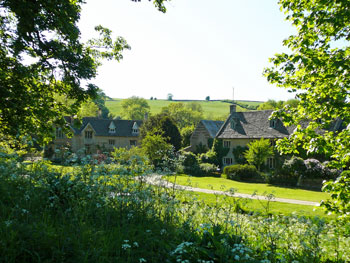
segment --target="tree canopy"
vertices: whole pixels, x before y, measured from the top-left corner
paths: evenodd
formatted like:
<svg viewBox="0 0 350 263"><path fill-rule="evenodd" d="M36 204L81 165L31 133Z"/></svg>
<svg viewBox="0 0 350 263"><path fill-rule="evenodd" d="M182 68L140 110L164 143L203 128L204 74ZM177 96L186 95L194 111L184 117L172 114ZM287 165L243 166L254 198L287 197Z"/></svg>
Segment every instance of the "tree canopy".
<svg viewBox="0 0 350 263"><path fill-rule="evenodd" d="M273 117L281 117L286 125L297 125L294 133L288 138L281 140L277 143L278 149L284 153L298 153L298 147L302 147L309 153L319 153L331 158L333 166L338 167L348 168L350 163L350 106L349 102L350 86L349 72L350 68L350 48L349 44L350 36L349 30L350 26L350 16L349 1L342 0L330 1L316 0L312 1L294 0L280 0L279 2L289 21L296 27L297 33L282 42L291 52L278 54L271 60L272 66L264 71L268 81L282 87L286 88L291 92L296 92L300 102L296 108L289 108L276 112ZM332 128L335 123L344 128L340 132ZM299 124L307 119L308 126L303 127ZM316 132L321 129L325 132Z"/></svg>
<svg viewBox="0 0 350 263"><path fill-rule="evenodd" d="M130 97L130 98L123 100L121 104L122 110L121 114L124 119L139 120L145 119L145 115L148 115L150 111L150 107L145 99L135 96Z"/></svg>
<svg viewBox="0 0 350 263"><path fill-rule="evenodd" d="M181 148L182 138L181 140L181 135L178 128L176 124L171 117L163 114L158 114L153 116L152 116L145 121L141 127L140 131L140 135L142 140L147 137L148 134L154 134L163 136L167 143L172 144L175 150L179 150Z"/></svg>
<svg viewBox="0 0 350 263"><path fill-rule="evenodd" d="M200 104L198 103L190 103L185 105L184 103L178 102L174 102L165 107L163 107L161 113L169 116L176 122L177 126L181 129L187 126L196 125L202 118L203 120L203 110Z"/></svg>
<svg viewBox="0 0 350 263"><path fill-rule="evenodd" d="M53 124L60 126L64 124L61 112L70 112L72 116L78 111L80 104L88 98L93 98L96 93L96 87L88 82L96 76L98 67L101 63L101 59L122 59L122 50L130 48L124 39L119 37L112 41L111 31L101 26L95 28L99 34L99 38L90 40L86 43L81 42L79 29L77 23L80 17L81 6L85 1L56 0L48 1L0 0L0 80L1 93L0 114L0 133L14 137L24 133L35 134L37 139L48 139L51 135ZM55 101L54 94L62 95L74 100L74 104L68 108L64 105Z"/></svg>

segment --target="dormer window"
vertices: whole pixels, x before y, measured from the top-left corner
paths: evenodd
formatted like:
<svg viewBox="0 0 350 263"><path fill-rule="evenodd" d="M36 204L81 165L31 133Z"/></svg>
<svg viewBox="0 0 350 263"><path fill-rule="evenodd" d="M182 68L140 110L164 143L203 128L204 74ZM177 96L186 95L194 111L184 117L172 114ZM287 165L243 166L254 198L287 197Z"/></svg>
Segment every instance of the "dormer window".
<svg viewBox="0 0 350 263"><path fill-rule="evenodd" d="M268 125L272 128L276 128L277 120L273 119L274 120L270 120L270 125Z"/></svg>
<svg viewBox="0 0 350 263"><path fill-rule="evenodd" d="M116 133L116 127L113 121L112 121L109 126L109 133Z"/></svg>
<svg viewBox="0 0 350 263"><path fill-rule="evenodd" d="M134 134L138 134L139 133L139 129L137 124L135 121L132 128L132 133Z"/></svg>
<svg viewBox="0 0 350 263"><path fill-rule="evenodd" d="M230 122L230 125L231 129L236 129L236 128L239 123L239 119L237 118L232 118Z"/></svg>
<svg viewBox="0 0 350 263"><path fill-rule="evenodd" d="M85 138L88 139L92 139L93 135L93 132L91 131L85 131Z"/></svg>

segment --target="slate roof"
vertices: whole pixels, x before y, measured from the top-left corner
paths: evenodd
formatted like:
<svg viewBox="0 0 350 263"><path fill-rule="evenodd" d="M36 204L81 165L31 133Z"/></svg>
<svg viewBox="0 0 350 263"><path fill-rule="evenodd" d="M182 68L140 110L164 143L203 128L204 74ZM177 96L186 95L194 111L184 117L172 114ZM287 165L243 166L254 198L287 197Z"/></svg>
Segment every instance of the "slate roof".
<svg viewBox="0 0 350 263"><path fill-rule="evenodd" d="M95 117L82 117L82 124L79 128L72 124L71 126L77 136L83 131L89 123L93 129L96 133L95 136L103 136L124 137L136 137L139 135L132 132L133 127L137 122L137 126L140 127L143 121L139 120L117 120L103 119ZM109 133L109 127L112 121L115 125L115 133ZM65 117L67 122L71 123L71 117Z"/></svg>
<svg viewBox="0 0 350 263"><path fill-rule="evenodd" d="M205 120L201 120L201 122L207 130L212 138L216 138L215 137L220 128L224 123L224 121L219 121Z"/></svg>
<svg viewBox="0 0 350 263"><path fill-rule="evenodd" d="M286 137L292 133L295 127L285 127L281 121L277 119L275 128L270 127L270 123L269 118L273 110L266 110L264 111L240 112L235 112L231 113L216 135L218 138L225 139L249 139L272 138L281 138ZM236 118L237 122L235 129L231 129L231 122L232 118Z"/></svg>

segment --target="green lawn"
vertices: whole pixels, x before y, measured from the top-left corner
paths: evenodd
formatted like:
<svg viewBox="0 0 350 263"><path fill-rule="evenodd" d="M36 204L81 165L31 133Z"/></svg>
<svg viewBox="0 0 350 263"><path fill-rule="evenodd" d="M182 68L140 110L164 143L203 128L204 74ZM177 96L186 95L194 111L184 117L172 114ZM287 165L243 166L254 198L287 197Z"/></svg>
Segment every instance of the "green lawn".
<svg viewBox="0 0 350 263"><path fill-rule="evenodd" d="M263 214L267 212L274 214L279 214L288 215L295 214L299 216L317 216L325 218L334 218L334 215L326 215L322 207L317 207L305 205L301 205L285 203L275 202L269 202L269 207L268 212L266 209L268 202L264 200L241 199L243 205L241 206L247 213L252 212L259 212ZM216 201L216 198L218 198L218 202L221 204L228 202L227 197L224 198L220 196L217 197L213 194L199 193L192 193L192 195L197 197L198 200L202 200L207 204L215 205Z"/></svg>
<svg viewBox="0 0 350 263"><path fill-rule="evenodd" d="M204 114L205 119L213 119L220 118L224 120L228 116L229 112L229 103L224 102L220 101L179 101L157 100L146 100L151 109L151 114L156 114L161 112L162 107L166 107L171 103L177 102L181 102L185 104L193 102L199 103L203 108ZM122 99L114 99L106 101L106 106L109 110L112 113L116 116L121 116L121 105ZM261 102L240 101L243 103L251 105L257 105ZM245 111L247 110L242 108L237 106L237 111Z"/></svg>
<svg viewBox="0 0 350 263"><path fill-rule="evenodd" d="M176 176L176 183L182 185L190 185L194 187L205 189L222 190L224 191L232 188L236 189L238 193L252 194L256 191L259 196L265 193L273 193L275 197L309 201L319 202L324 199L328 199L329 195L326 193L315 191L305 190L293 188L274 186L268 184L248 183L240 182L222 178L210 177L193 177L185 175ZM164 178L170 181L174 181L175 177L173 176Z"/></svg>

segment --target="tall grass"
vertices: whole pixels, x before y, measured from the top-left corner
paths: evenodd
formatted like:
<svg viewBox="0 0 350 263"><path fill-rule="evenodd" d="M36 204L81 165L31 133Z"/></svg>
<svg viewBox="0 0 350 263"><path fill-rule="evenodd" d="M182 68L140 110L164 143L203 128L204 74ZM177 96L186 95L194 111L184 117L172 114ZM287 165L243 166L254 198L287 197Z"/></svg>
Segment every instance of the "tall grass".
<svg viewBox="0 0 350 263"><path fill-rule="evenodd" d="M269 214L268 205L264 214L244 213L242 200L226 196L223 204L218 196L216 202L210 204L196 199L189 193L146 184L145 178L152 172L139 158L132 158L128 164L96 164L89 162L70 169L53 170L48 162L25 164L10 155L0 154L0 261L5 262L346 262L350 261L349 238L350 226L349 222L327 222L321 219L292 216L278 216Z"/></svg>

